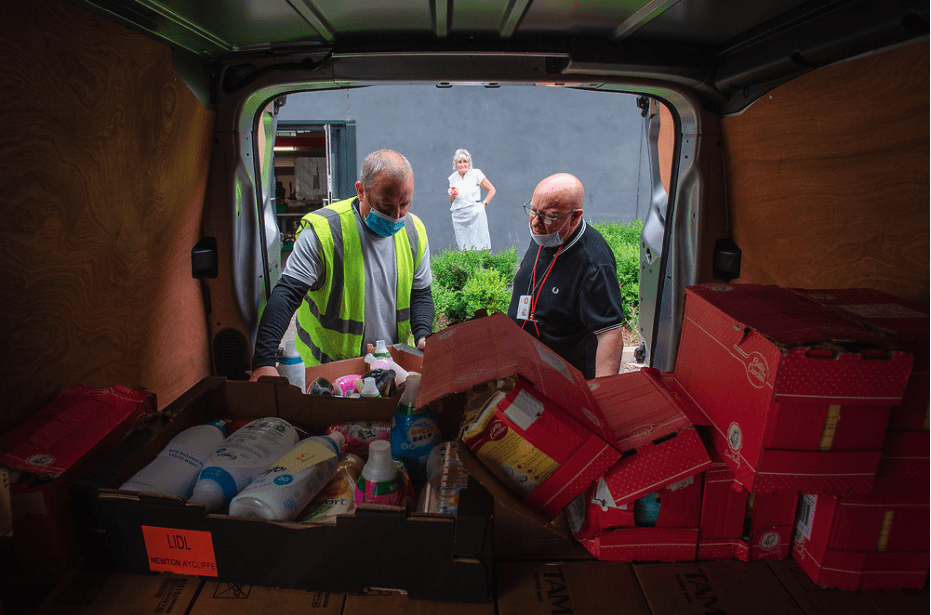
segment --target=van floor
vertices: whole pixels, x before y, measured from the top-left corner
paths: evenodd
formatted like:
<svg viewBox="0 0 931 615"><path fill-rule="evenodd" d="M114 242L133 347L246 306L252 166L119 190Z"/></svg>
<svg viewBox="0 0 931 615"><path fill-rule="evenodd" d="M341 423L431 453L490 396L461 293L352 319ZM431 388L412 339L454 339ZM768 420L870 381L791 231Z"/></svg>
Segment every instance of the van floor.
<svg viewBox="0 0 931 615"><path fill-rule="evenodd" d="M599 615L604 614L641 615L716 614L737 615L906 615L929 612L927 577L924 588L893 591L844 591L817 586L792 559L765 562L715 561L668 563L633 563L596 561L580 544L499 505L495 507L495 573L491 581L494 599L481 604L418 600L394 591L373 589L362 595L261 587L165 573L141 575L74 570L69 572L35 611L7 604L0 608L0 615L145 615L158 613L184 615L359 615ZM308 553L308 558L326 558L326 553ZM564 517L556 526L564 531Z"/></svg>

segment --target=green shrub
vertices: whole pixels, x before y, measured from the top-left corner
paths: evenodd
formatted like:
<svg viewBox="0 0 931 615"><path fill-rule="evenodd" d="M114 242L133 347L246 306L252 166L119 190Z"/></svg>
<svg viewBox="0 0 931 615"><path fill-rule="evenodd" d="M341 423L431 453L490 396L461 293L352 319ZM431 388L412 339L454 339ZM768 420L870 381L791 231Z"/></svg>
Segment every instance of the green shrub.
<svg viewBox="0 0 931 615"><path fill-rule="evenodd" d="M643 224L642 220L636 219L627 223L604 222L592 224L604 237L614 253L617 267L617 274L621 292L625 319L631 330L638 331L639 301L640 243Z"/></svg>
<svg viewBox="0 0 931 615"><path fill-rule="evenodd" d="M432 256L431 265L434 280L432 287L436 311L433 330L470 319L476 310L485 309L490 313L506 311L510 301L510 288L518 261L516 248L510 248L495 254L488 250L450 250L438 252Z"/></svg>

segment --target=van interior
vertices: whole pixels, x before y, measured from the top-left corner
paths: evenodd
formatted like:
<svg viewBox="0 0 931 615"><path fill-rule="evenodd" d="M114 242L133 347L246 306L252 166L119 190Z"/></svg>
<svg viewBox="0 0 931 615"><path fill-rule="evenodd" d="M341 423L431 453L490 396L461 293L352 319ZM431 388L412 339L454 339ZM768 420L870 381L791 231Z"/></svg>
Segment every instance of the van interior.
<svg viewBox="0 0 931 615"><path fill-rule="evenodd" d="M325 158L344 154L337 145L352 125L279 124L275 102L291 93L397 84L510 86L535 85L634 94L643 100L644 129L650 135L655 197L643 222L640 319L644 363L665 372L674 370L686 286L716 280L807 288L876 288L925 305L929 302L929 81L928 4L906 0L789 0L778 2L736 2L732 0L445 1L381 0L282 0L194 3L181 0L36 0L2 3L3 65L2 210L0 336L2 364L0 433L22 422L73 385L142 387L154 392L164 407L208 375L247 380L258 317L282 269L281 248L292 223L276 213L276 197L326 201L321 186L302 186L290 147ZM329 183L345 187L355 181L353 170ZM341 166L352 170L365 152Z"/></svg>

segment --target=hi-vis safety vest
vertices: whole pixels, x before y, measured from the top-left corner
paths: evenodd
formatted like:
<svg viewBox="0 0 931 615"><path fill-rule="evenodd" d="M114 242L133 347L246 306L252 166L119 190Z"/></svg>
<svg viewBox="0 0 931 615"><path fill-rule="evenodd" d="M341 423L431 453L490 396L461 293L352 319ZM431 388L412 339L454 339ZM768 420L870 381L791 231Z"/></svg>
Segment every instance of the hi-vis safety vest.
<svg viewBox="0 0 931 615"><path fill-rule="evenodd" d="M365 275L361 241L353 207L358 198L349 198L303 216L297 234L307 227L311 228L319 240L324 280L321 288L307 292L297 311L298 331L296 346L306 366L316 365L361 356L364 331L365 299ZM424 254L427 237L425 227L419 218L408 212L408 219L403 230L393 235L397 270L396 293L396 316L398 341L406 343L410 329L410 300L414 273Z"/></svg>

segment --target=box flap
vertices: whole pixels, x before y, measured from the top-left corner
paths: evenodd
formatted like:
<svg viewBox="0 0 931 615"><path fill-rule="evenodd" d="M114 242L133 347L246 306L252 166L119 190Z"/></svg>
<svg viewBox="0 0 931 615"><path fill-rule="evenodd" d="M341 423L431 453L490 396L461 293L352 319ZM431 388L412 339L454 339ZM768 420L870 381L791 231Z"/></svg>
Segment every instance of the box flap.
<svg viewBox="0 0 931 615"><path fill-rule="evenodd" d="M430 337L427 343L423 361L423 374L417 404L422 406L451 394L465 391L477 384L519 375L531 382L536 389L589 429L610 443L614 443L614 437L588 387L583 375L531 335L521 330L507 315L499 313L452 326Z"/></svg>
<svg viewBox="0 0 931 615"><path fill-rule="evenodd" d="M756 331L780 347L817 347L827 345L835 349L839 347L849 352L857 352L862 348L870 349L901 350L902 345L888 336L872 331L786 288L770 285L738 284L734 285L710 283L689 287L685 292L710 304L733 318L733 327Z"/></svg>
<svg viewBox="0 0 931 615"><path fill-rule="evenodd" d="M619 450L626 451L639 448L662 437L679 431L692 425L689 418L683 413L657 378L659 371L649 368L643 370L599 378L590 381L589 386L617 441Z"/></svg>
<svg viewBox="0 0 931 615"><path fill-rule="evenodd" d="M625 456L606 473L602 480L616 506L630 502L642 496L700 473L710 467L712 463L703 443L695 429L689 428L675 434L670 438L644 445L632 454Z"/></svg>

